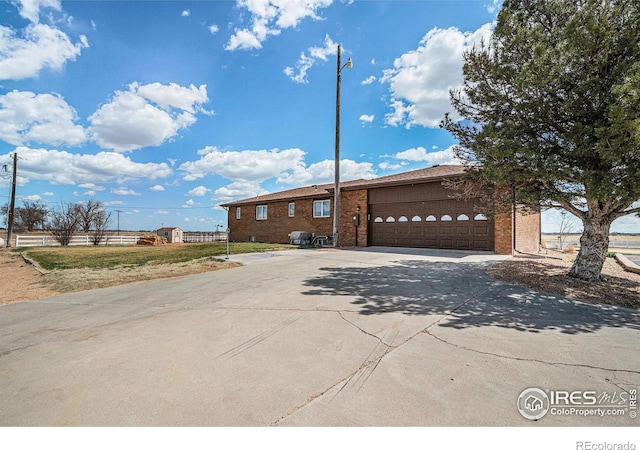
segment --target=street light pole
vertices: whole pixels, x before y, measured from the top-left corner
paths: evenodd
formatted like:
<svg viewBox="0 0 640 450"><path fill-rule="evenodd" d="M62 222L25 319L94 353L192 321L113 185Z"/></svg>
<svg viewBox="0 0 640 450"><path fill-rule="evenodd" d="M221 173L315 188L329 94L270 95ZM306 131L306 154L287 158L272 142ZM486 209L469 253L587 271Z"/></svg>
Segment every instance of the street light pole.
<svg viewBox="0 0 640 450"><path fill-rule="evenodd" d="M340 106L341 72L345 67L349 68L353 68L353 62L351 58L349 58L345 65L341 65L341 46L338 44L337 55L337 76L336 99L336 119L335 142L334 169L335 184L334 189L334 209L333 232L333 243L334 247L339 247L339 226L340 204Z"/></svg>

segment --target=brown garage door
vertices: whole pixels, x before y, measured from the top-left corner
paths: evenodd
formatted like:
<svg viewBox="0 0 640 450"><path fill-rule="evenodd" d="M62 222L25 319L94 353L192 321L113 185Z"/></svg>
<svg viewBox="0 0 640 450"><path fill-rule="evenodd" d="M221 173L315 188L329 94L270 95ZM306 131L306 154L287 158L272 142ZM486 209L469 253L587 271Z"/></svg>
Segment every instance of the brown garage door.
<svg viewBox="0 0 640 450"><path fill-rule="evenodd" d="M370 220L369 226L370 234L370 244L376 246L387 246L433 248L494 251L494 225L493 221L474 211L473 203L447 199L439 200L369 204Z"/></svg>

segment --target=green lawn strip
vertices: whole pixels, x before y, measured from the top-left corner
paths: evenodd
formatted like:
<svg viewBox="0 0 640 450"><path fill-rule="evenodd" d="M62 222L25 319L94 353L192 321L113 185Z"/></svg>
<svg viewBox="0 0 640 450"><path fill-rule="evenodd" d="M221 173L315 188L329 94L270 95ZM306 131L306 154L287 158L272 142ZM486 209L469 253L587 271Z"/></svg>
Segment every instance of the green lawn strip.
<svg viewBox="0 0 640 450"><path fill-rule="evenodd" d="M141 266L147 264L164 264L185 262L197 259L218 257L226 254L226 243L195 243L182 245L142 246L97 246L81 247L77 246L57 247L35 247L18 249L24 251L27 256L35 261L45 270L88 268L102 269L122 266L131 267ZM230 254L250 253L297 248L296 246L280 244L246 243L230 243Z"/></svg>

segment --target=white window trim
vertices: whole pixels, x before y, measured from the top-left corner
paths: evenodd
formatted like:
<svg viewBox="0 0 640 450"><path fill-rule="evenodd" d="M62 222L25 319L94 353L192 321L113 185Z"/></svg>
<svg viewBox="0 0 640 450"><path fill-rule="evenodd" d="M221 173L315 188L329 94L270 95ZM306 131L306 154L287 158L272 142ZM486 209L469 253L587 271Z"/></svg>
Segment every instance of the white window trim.
<svg viewBox="0 0 640 450"><path fill-rule="evenodd" d="M295 202L289 202L288 207L288 217L294 217L295 215ZM293 213L292 211L293 208Z"/></svg>
<svg viewBox="0 0 640 450"><path fill-rule="evenodd" d="M330 200L326 199L327 200L314 200L313 203L313 218L330 218L331 216L331 204ZM316 203L321 203L323 204L322 211L323 215L316 215L316 206L315 208ZM329 205L326 211L329 215L324 215L325 211L324 204L326 201Z"/></svg>
<svg viewBox="0 0 640 450"><path fill-rule="evenodd" d="M236 208L236 218L237 220L241 219L241 207L239 206L237 207Z"/></svg>
<svg viewBox="0 0 640 450"><path fill-rule="evenodd" d="M267 220L268 216L268 205L256 205L256 220ZM263 209L264 211L264 217L260 217L260 213L258 212Z"/></svg>

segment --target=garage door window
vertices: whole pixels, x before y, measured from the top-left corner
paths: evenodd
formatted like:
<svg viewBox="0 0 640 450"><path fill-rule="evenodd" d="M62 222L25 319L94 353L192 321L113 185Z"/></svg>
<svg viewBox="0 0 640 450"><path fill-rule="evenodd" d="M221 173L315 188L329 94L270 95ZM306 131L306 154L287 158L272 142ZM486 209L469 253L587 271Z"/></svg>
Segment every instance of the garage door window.
<svg viewBox="0 0 640 450"><path fill-rule="evenodd" d="M435 216L431 215L430 215L426 217L426 221L432 222L430 221L435 221L437 220Z"/></svg>
<svg viewBox="0 0 640 450"><path fill-rule="evenodd" d="M486 221L487 219L487 217L483 214L479 214L474 217L474 220L479 221Z"/></svg>
<svg viewBox="0 0 640 450"><path fill-rule="evenodd" d="M412 218L412 222L418 222L422 221L421 217L419 216L413 216Z"/></svg>
<svg viewBox="0 0 640 450"><path fill-rule="evenodd" d="M441 221L452 221L452 217L449 215L444 215L441 217Z"/></svg>
<svg viewBox="0 0 640 450"><path fill-rule="evenodd" d="M459 221L468 221L469 219L468 215L462 214L457 217L458 222Z"/></svg>

